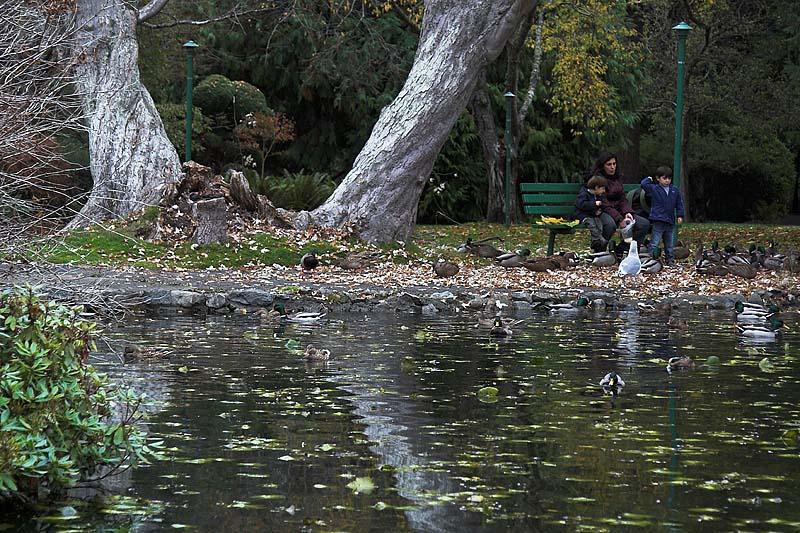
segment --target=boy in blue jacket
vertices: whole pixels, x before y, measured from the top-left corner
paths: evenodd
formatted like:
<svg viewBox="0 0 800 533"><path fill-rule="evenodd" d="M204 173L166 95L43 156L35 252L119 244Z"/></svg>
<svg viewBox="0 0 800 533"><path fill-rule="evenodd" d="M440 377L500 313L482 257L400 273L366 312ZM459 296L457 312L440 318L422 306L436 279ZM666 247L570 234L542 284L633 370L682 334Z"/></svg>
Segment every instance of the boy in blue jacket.
<svg viewBox="0 0 800 533"><path fill-rule="evenodd" d="M677 211L677 223L681 224L685 215L684 207L680 191L672 185L672 171L669 167L661 166L656 171L654 177L646 177L641 182L641 186L651 197L651 207L649 217L652 227L651 254L654 254L663 238L664 244L666 264L674 264L673 241L673 232L676 220L674 215Z"/></svg>
<svg viewBox="0 0 800 533"><path fill-rule="evenodd" d="M604 237L605 233L611 235L617 226L612 217L606 213L607 207L605 196L607 180L599 176L594 176L580 189L575 203L576 211L573 218L579 220L581 224L589 229L591 236L591 248L593 252L598 252L606 249L608 242Z"/></svg>

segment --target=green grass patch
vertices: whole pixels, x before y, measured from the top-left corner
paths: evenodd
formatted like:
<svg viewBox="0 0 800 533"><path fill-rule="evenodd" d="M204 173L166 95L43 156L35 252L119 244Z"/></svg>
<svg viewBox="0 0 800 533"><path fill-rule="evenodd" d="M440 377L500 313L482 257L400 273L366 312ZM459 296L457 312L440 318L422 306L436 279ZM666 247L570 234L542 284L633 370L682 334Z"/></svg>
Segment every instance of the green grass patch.
<svg viewBox="0 0 800 533"><path fill-rule="evenodd" d="M203 246L186 243L175 245L149 242L135 236L144 223L130 221L119 225L115 230L97 228L72 232L62 241L56 244L50 243L28 251L27 256L30 260L45 260L56 263L115 266L131 265L149 268L186 268L199 269L224 266L228 268L273 265L292 266L297 264L301 255L312 250L328 262L344 254L335 252L333 245L322 241L306 242L302 247L284 238L278 238L268 233L254 233L244 236L241 242ZM470 237L476 240L488 237L500 237L491 243L500 249L511 250L527 247L537 256L545 252L548 231L533 228L533 224L519 224L508 227L500 224L470 223L456 226L421 225L416 227L412 240L407 243L390 243L380 246L385 258L399 264L418 259L432 261L440 257L462 261L480 261L457 252L457 247ZM710 223L706 224L684 224L679 229L679 238L695 244L701 241L708 246L715 240L722 246L733 243L747 247L750 243L767 245L771 240L777 242L779 250L800 249L800 227L753 224ZM558 250L588 251L588 232L578 232L571 235L559 235L556 244ZM365 244L344 242L352 252L368 248Z"/></svg>

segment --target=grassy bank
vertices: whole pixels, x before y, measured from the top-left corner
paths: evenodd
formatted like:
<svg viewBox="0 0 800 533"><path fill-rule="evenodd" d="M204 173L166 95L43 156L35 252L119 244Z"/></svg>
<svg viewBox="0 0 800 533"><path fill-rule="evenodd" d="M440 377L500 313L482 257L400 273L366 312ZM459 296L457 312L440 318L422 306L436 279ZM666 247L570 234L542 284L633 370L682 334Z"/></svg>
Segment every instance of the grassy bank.
<svg viewBox="0 0 800 533"><path fill-rule="evenodd" d="M134 221L107 227L73 232L62 240L48 240L32 244L30 249L20 252L17 257L29 260L88 265L121 266L129 265L150 268L187 268L200 269L212 267L242 268L274 265L293 266L304 252L314 251L325 260L331 261L350 252L374 248L337 233L254 232L238 235L229 244L198 247L186 242L150 242L136 236L138 224ZM543 254L547 239L547 231L533 230L529 223L507 227L497 224L472 223L455 226L418 225L411 243L396 243L379 247L398 264L413 259L434 260L439 257L465 260L465 256L456 252L456 247L470 237L474 239L496 236L503 240L493 244L504 249L530 248L536 256ZM800 227L756 224L687 224L680 227L680 238L694 243L702 241L707 245L716 240L722 246L731 243L747 246L751 243L767 245L771 241L777 242L779 250L800 249ZM557 249L587 251L588 239L585 231L572 235L560 235L557 241Z"/></svg>

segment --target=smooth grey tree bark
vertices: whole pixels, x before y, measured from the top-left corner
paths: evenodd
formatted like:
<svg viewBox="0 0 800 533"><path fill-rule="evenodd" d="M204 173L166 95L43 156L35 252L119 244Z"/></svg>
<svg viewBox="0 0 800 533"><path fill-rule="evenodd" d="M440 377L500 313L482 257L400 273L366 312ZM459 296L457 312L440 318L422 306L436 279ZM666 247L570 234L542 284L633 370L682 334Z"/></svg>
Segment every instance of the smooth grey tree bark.
<svg viewBox="0 0 800 533"><path fill-rule="evenodd" d="M76 33L72 52L79 62L75 70L75 81L81 96L89 134L90 168L93 180L93 188L85 205L71 223L71 227L88 225L102 219L122 216L158 202L164 185L180 180L181 166L177 152L169 140L150 94L140 81L136 32L138 12L135 4L121 0L77 0L75 17L79 29ZM155 0L140 10L147 17L155 14L168 0Z"/></svg>
<svg viewBox="0 0 800 533"><path fill-rule="evenodd" d="M394 101L382 111L369 139L342 183L324 204L310 214L314 223L328 226L353 225L362 239L374 242L405 241L411 236L417 213L418 202L435 160L453 125L473 94L477 78L482 69L499 55L510 37L535 6L535 0L428 0L425 4L421 35L414 63L405 84Z"/></svg>

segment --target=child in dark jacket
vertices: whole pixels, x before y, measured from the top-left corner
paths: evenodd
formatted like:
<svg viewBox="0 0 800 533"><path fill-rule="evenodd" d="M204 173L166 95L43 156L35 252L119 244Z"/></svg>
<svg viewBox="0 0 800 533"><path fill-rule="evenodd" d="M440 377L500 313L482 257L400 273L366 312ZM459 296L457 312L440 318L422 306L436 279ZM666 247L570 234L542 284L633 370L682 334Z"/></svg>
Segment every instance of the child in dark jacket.
<svg viewBox="0 0 800 533"><path fill-rule="evenodd" d="M593 176L580 190L575 204L576 210L574 217L590 230L591 238L591 247L594 252L605 250L608 243L604 236L604 225L610 225L612 233L615 225L613 218L606 214L605 190L607 185L607 180L599 176Z"/></svg>
<svg viewBox="0 0 800 533"><path fill-rule="evenodd" d="M651 254L655 254L662 239L664 240L665 257L668 264L674 264L673 239L673 233L676 220L675 215L677 211L677 223L681 224L685 215L684 207L680 191L672 185L672 171L669 167L663 166L657 169L654 177L644 178L641 182L641 186L651 197L651 207L649 217L652 227Z"/></svg>

